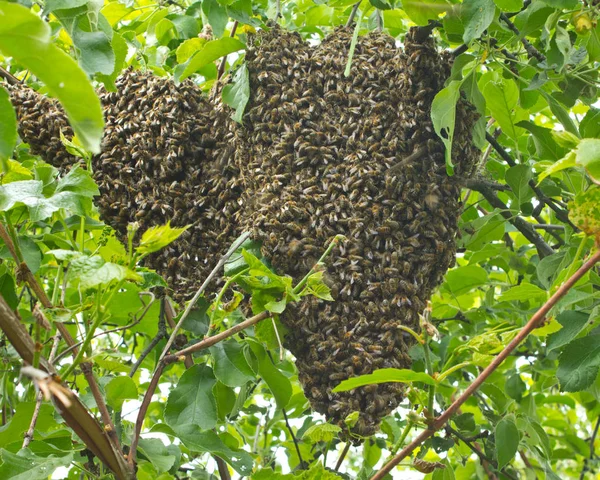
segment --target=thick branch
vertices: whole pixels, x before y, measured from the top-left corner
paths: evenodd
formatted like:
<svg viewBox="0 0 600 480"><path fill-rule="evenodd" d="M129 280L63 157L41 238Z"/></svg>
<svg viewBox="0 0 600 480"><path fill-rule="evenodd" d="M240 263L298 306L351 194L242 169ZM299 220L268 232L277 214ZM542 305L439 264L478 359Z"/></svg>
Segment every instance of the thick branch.
<svg viewBox="0 0 600 480"><path fill-rule="evenodd" d="M356 15L358 9L360 5L362 0L359 0L353 7L349 17L347 21L345 26L349 28L352 24Z"/></svg>
<svg viewBox="0 0 600 480"><path fill-rule="evenodd" d="M370 480L381 480L397 465L437 431L444 427L449 420L503 362L526 338L534 329L538 328L552 308L557 304L580 279L600 261L600 251L598 251L571 276L552 296L531 318L523 328L514 338L493 360L490 364L448 408L444 413L433 421L429 427L420 434L377 473Z"/></svg>
<svg viewBox="0 0 600 480"><path fill-rule="evenodd" d="M477 189L493 207L499 209L501 215L505 218L527 238L530 242L534 244L541 258L551 255L554 253L553 249L548 245L540 234L535 230L533 226L520 217L511 213L508 208L489 187L488 187L482 185Z"/></svg>
<svg viewBox="0 0 600 480"><path fill-rule="evenodd" d="M0 77L5 79L10 85L14 85L21 84L22 82L8 71L1 67L0 68Z"/></svg>

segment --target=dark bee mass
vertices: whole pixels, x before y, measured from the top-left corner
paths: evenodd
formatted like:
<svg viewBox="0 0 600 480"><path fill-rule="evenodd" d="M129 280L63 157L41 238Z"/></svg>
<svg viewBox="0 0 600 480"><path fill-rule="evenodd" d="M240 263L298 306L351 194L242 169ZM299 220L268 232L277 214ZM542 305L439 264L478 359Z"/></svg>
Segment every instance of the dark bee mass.
<svg viewBox="0 0 600 480"><path fill-rule="evenodd" d="M173 225L193 225L183 237L149 262L166 277L180 299L190 294L218 257L241 230L250 229L263 243L263 251L276 269L301 279L315 263L328 242L338 233L346 236L327 262L326 278L336 302L308 299L286 311L281 320L291 328L285 344L296 357L300 380L313 408L340 425L351 411L361 412L353 432L364 436L373 435L382 419L403 401L402 384L372 385L337 395L331 391L341 380L382 368L409 368L412 337L397 327L404 325L418 330L418 315L454 260L460 188L446 173L443 146L434 133L430 117L431 102L449 74L450 60L438 53L432 40L417 41L414 29L406 36L403 50L396 47L394 38L375 32L358 39L349 76L344 76L352 31L340 28L313 49L298 34L274 28L249 38L246 63L250 73L251 95L242 126L231 124L228 107L205 100L191 83L176 84L150 75L128 72L118 80L118 93L101 92L107 123L103 152L95 161L95 175L103 192L99 204L103 218L123 236L130 221L138 220L143 228L172 220ZM37 152L58 166L73 162L56 141L59 129L68 127L55 103L25 90L12 90L21 121L21 134ZM477 153L470 140L476 113L462 100L458 104L453 154L457 175L471 175Z"/></svg>

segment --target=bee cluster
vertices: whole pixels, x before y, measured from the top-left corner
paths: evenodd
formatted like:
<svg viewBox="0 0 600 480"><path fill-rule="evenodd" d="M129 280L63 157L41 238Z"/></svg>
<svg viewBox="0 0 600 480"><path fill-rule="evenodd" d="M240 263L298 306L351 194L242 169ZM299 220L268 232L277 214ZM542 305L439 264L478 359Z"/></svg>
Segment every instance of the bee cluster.
<svg viewBox="0 0 600 480"><path fill-rule="evenodd" d="M348 237L327 262L325 278L336 301L331 303L308 299L286 311L281 319L290 329L285 344L295 355L301 383L314 409L343 426L345 417L356 410L361 414L352 432L365 437L376 432L381 418L390 413L403 398L403 385L392 383L362 387L346 393L331 392L340 381L381 368L410 368L409 348L415 340L399 326L418 329L418 318L433 290L454 261L460 187L446 173L443 147L433 130L430 115L431 102L449 74L450 62L439 55L432 40L417 41L415 29L406 36L404 50L397 49L393 38L377 32L358 38L349 77L344 75L352 33L350 29L340 28L313 49L296 34L275 29L258 35L247 51L246 62L250 75L252 97L246 111L246 126L236 133L237 163L245 183L239 222L262 240L264 253L276 268L300 280L318 259L325 245L338 233ZM471 129L477 115L461 100L457 114L454 156L459 175L470 175L477 152L471 143Z"/></svg>
<svg viewBox="0 0 600 480"><path fill-rule="evenodd" d="M344 27L336 30L317 47L310 47L298 34L274 27L249 38L245 62L250 73L251 97L241 126L231 123L229 107L203 98L191 82L175 83L143 73L127 72L117 81L117 93L101 92L107 126L101 154L94 161L94 175L103 193L98 203L103 218L124 237L128 222L138 221L143 229L170 221L176 226L193 225L180 239L148 262L165 277L180 299L189 294L240 231L251 230L275 268L299 280L310 270L334 235L343 234L347 239L335 249L323 275L336 302L323 302L311 297L285 311L281 321L291 328L285 344L296 357L300 380L314 409L342 426L348 413L361 412L353 432L363 437L375 433L381 419L399 405L404 396L403 385L392 383L362 387L348 393L331 392L341 380L383 368L410 368L408 350L415 340L399 327L418 329L418 318L431 294L454 261L460 186L446 174L443 145L434 133L430 117L431 102L449 74L451 61L437 52L433 40L418 38L416 29L407 34L403 49L397 48L394 39L380 32L358 37L349 77L344 76L352 32ZM60 129L68 133L65 117L54 102L18 87L11 92L21 121L21 135L37 153L58 167L73 162L57 140ZM477 113L462 99L457 106L453 153L456 173L463 177L471 175L477 154L470 137ZM40 142L39 128L47 130Z"/></svg>
<svg viewBox="0 0 600 480"><path fill-rule="evenodd" d="M149 258L148 263L166 278L178 301L188 297L212 268L214 256L221 253L237 230L233 216L238 206L237 200L241 192L241 186L234 163L226 160L233 153L228 143L233 133L227 133L229 122L226 115L218 113L211 103L190 80L177 85L169 79L129 69L116 80L117 92L99 91L106 123L101 154L93 158L93 175L101 193L96 203L102 218L124 239L130 223L137 222L141 233L151 226L162 225L170 221L173 226L192 225L177 241ZM30 144L31 151L58 168L65 169L81 160L67 153L60 139L60 131L69 139L73 134L59 103L22 86L11 87L11 99L17 111L20 136Z"/></svg>

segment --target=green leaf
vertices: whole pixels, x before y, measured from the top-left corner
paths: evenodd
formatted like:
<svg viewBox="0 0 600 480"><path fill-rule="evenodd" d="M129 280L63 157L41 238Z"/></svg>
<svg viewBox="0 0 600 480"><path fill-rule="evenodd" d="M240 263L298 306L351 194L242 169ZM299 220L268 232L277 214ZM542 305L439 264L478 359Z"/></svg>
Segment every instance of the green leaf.
<svg viewBox="0 0 600 480"><path fill-rule="evenodd" d="M590 386L597 377L600 366L600 337L593 335L589 335L585 337L571 341L564 349L559 359L559 363L557 371L557 377L560 383L562 391L573 392L580 391Z"/></svg>
<svg viewBox="0 0 600 480"><path fill-rule="evenodd" d="M517 452L520 439L519 431L512 415L508 415L498 422L495 429L495 441L498 463L498 468L502 468L512 460Z"/></svg>
<svg viewBox="0 0 600 480"><path fill-rule="evenodd" d="M212 369L205 365L195 365L184 372L176 387L170 391L164 414L165 422L175 430L188 426L195 426L205 430L213 429L218 422L216 401L212 391L216 381Z"/></svg>
<svg viewBox="0 0 600 480"><path fill-rule="evenodd" d="M244 111L250 97L249 73L246 65L242 65L237 71L233 79L231 84L226 85L223 89L222 96L223 102L236 110L232 117L236 122L241 123Z"/></svg>
<svg viewBox="0 0 600 480"><path fill-rule="evenodd" d="M506 183L510 186L512 191L516 198L518 203L521 204L531 199L533 195L533 191L530 187L528 182L533 178L533 172L530 166L522 164L509 168L506 172L505 177Z"/></svg>
<svg viewBox="0 0 600 480"><path fill-rule="evenodd" d="M461 295L468 292L473 289L483 285L488 281L488 275L486 270L477 265L467 265L469 266L460 267L450 270L447 274L445 284L454 295Z"/></svg>
<svg viewBox="0 0 600 480"><path fill-rule="evenodd" d="M160 439L152 438L140 438L138 446L138 450L153 464L159 474L166 472L175 464L176 456L170 453L168 449Z"/></svg>
<svg viewBox="0 0 600 480"><path fill-rule="evenodd" d="M436 385L437 383L431 376L423 372L417 372L407 369L385 368L376 370L372 373L351 378L343 381L331 391L336 392L342 392L351 390L355 388L368 385L392 382L395 383L403 383L420 382L429 385Z"/></svg>
<svg viewBox="0 0 600 480"><path fill-rule="evenodd" d="M218 417L220 421L226 421L226 417L232 412L236 404L236 395L234 390L218 380L213 388L213 394L216 400Z"/></svg>
<svg viewBox="0 0 600 480"><path fill-rule="evenodd" d="M450 176L453 172L453 165L451 156L456 114L456 104L460 96L460 87L462 82L458 81L452 81L449 85L437 93L432 103L431 112L431 116L435 132L440 138L445 146L445 152L446 170Z"/></svg>
<svg viewBox="0 0 600 480"><path fill-rule="evenodd" d="M556 142L552 134L552 130L538 126L528 121L522 121L517 123L517 126L526 129L533 135L533 139L538 157L542 160L547 159L555 161L561 159L565 154L565 149L559 146Z"/></svg>
<svg viewBox="0 0 600 480"><path fill-rule="evenodd" d="M143 235L140 244L136 250L139 254L149 254L160 250L174 241L184 232L190 227L190 225L180 228L172 228L169 221L166 225L158 226L149 228Z"/></svg>
<svg viewBox="0 0 600 480"><path fill-rule="evenodd" d="M465 44L469 44L473 40L479 38L488 27L494 19L495 7L493 0L464 0L462 4L462 10L461 14L462 19L465 24L465 30L463 36L463 40Z"/></svg>
<svg viewBox="0 0 600 480"><path fill-rule="evenodd" d="M207 42L202 49L195 54L185 65L183 71L177 80L183 80L201 68L222 57L231 53L241 50L245 48L244 44L240 41L234 38L227 37Z"/></svg>
<svg viewBox="0 0 600 480"><path fill-rule="evenodd" d="M0 86L0 163L8 159L12 156L14 147L16 146L17 140L17 123L16 114L13 108L7 91Z"/></svg>
<svg viewBox="0 0 600 480"><path fill-rule="evenodd" d="M596 138L600 137L600 108L591 107L581 122L579 128L581 137L588 138Z"/></svg>
<svg viewBox="0 0 600 480"><path fill-rule="evenodd" d="M531 284L527 282L524 282L519 285L512 287L508 290L504 292L499 296L498 300L502 302L505 301L522 301L540 298L543 298L547 296L547 292L535 285Z"/></svg>
<svg viewBox="0 0 600 480"><path fill-rule="evenodd" d="M81 256L72 260L69 266L68 273L69 284L75 287L79 286L83 290L101 285L106 285L114 281L119 281L128 279L136 281L141 280L141 277L124 266L108 262L98 255L90 256Z"/></svg>
<svg viewBox="0 0 600 480"><path fill-rule="evenodd" d="M12 310L14 310L18 307L19 299L16 293L16 289L15 282L12 276L7 273L3 273L5 274L0 275L0 295L5 301Z"/></svg>
<svg viewBox="0 0 600 480"><path fill-rule="evenodd" d="M527 390L525 382L521 379L520 375L516 373L510 376L506 382L505 387L505 391L508 396L518 401L522 399L523 395Z"/></svg>
<svg viewBox="0 0 600 480"><path fill-rule="evenodd" d="M412 21L421 26L424 26L428 24L430 20L435 20L442 14L450 10L450 6L442 0L424 0L420 1L414 0L402 0L402 8Z"/></svg>
<svg viewBox="0 0 600 480"><path fill-rule="evenodd" d="M554 163L544 170L538 177L538 184L542 182L545 178L568 168L576 167L576 156L575 152L571 152L558 161Z"/></svg>
<svg viewBox="0 0 600 480"><path fill-rule="evenodd" d="M17 455L1 448L0 457L3 463L0 466L0 478L7 480L32 480L49 478L59 467L68 467L73 460L73 453L58 457L53 455L36 457L29 449L20 450Z"/></svg>
<svg viewBox="0 0 600 480"><path fill-rule="evenodd" d="M217 38L222 37L223 34L228 21L228 16L226 8L221 5L217 0L202 0L202 12L206 15L209 25L213 28L213 33Z"/></svg>
<svg viewBox="0 0 600 480"><path fill-rule="evenodd" d="M252 471L254 461L248 453L242 450L235 450L227 446L214 431L199 431L195 425L184 423L174 429L177 437L191 450L198 452L207 452L217 455L227 461L241 476L248 476Z"/></svg>
<svg viewBox="0 0 600 480"><path fill-rule="evenodd" d="M138 391L136 383L128 376L119 376L114 378L105 386L106 394L106 400L109 406L116 410L120 410L125 400L132 399L136 399L138 395Z"/></svg>
<svg viewBox="0 0 600 480"><path fill-rule="evenodd" d="M86 215L91 208L91 200L88 196L84 196L72 191L64 191L58 192L48 198L43 195L44 186L43 182L38 180L26 180L24 181L18 181L0 186L0 211L7 211L21 204L28 207L31 221L35 222L48 218L56 211L62 208L70 212L81 216Z"/></svg>
<svg viewBox="0 0 600 480"><path fill-rule="evenodd" d="M69 171L67 175L60 179L57 185L56 193L63 192L72 192L85 197L93 197L100 194L98 187L92 178L89 172L77 166L75 166Z"/></svg>
<svg viewBox="0 0 600 480"><path fill-rule="evenodd" d="M177 62L181 64L186 62L188 60L206 44L207 40L203 38L190 38L179 45L176 51Z"/></svg>
<svg viewBox="0 0 600 480"><path fill-rule="evenodd" d="M538 90L541 94L546 100L551 110L555 117L559 120L566 131L578 137L581 136L578 129L568 112L556 99L549 94L544 91L543 89Z"/></svg>
<svg viewBox="0 0 600 480"><path fill-rule="evenodd" d="M513 80L503 79L500 81L488 81L483 88L483 94L485 98L487 107L504 132L516 142L518 139L518 133L514 122L516 118L514 109L517 107L519 96L519 90L516 84Z"/></svg>
<svg viewBox="0 0 600 480"><path fill-rule="evenodd" d="M595 182L600 182L600 139L586 139L582 139L576 151L576 162L584 167Z"/></svg>
<svg viewBox="0 0 600 480"><path fill-rule="evenodd" d="M105 84L108 91L116 91L116 87L114 83L117 77L120 75L124 65L128 51L128 45L124 38L118 32L114 32L111 41L111 47L114 52L114 67L112 73L108 75L97 74L97 79Z"/></svg>
<svg viewBox="0 0 600 480"><path fill-rule="evenodd" d="M456 416L453 420L459 430L466 432L473 432L476 428L475 418L473 413L463 413L463 414Z"/></svg>
<svg viewBox="0 0 600 480"><path fill-rule="evenodd" d="M76 8L87 4L89 0L47 0L44 4L43 14L47 14L53 12L57 10L63 10Z"/></svg>
<svg viewBox="0 0 600 480"><path fill-rule="evenodd" d="M494 0L494 2L498 8L505 12L517 12L521 10L524 4L523 0Z"/></svg>
<svg viewBox="0 0 600 480"><path fill-rule="evenodd" d="M292 393L292 388L289 379L277 369L269 357L264 347L256 341L248 341L249 345L258 361L258 371L259 375L265 382L273 394L279 408L285 408L290 400Z"/></svg>
<svg viewBox="0 0 600 480"><path fill-rule="evenodd" d="M547 349L550 351L565 345L575 338L585 327L589 319L589 314L581 312L568 310L561 313L556 317L557 321L564 327L557 332L549 336L547 340Z"/></svg>
<svg viewBox="0 0 600 480"><path fill-rule="evenodd" d="M329 442L336 438L341 429L339 426L326 423L323 424L313 425L306 430L302 438L310 440L312 443L325 442Z"/></svg>
<svg viewBox="0 0 600 480"><path fill-rule="evenodd" d="M100 144L104 122L102 109L98 98L86 75L71 57L51 43L50 27L31 11L21 5L0 1L0 17L10 18L10 22L1 22L0 27L0 51L6 56L13 57L15 61L30 71L44 83L52 95L59 99L75 132L87 149L96 154L100 152Z"/></svg>
<svg viewBox="0 0 600 480"><path fill-rule="evenodd" d="M216 378L229 387L236 387L244 385L247 382L255 379L256 375L250 366L245 356L243 346L235 340L227 340L210 347L210 352L215 360L214 371Z"/></svg>
<svg viewBox="0 0 600 480"><path fill-rule="evenodd" d="M71 34L72 39L75 46L79 52L79 63L84 70L89 75L93 75L97 73L105 75L111 75L115 68L115 55L109 39L105 33L101 31L84 31L76 25Z"/></svg>

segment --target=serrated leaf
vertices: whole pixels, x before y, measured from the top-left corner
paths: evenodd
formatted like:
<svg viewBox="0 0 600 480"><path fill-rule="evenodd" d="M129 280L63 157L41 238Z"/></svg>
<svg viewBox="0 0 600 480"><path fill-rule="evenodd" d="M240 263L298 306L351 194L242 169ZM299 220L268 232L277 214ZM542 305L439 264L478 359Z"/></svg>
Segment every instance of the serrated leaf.
<svg viewBox="0 0 600 480"><path fill-rule="evenodd" d="M571 341L564 349L559 359L559 363L556 375L560 383L561 391L573 392L580 391L588 387L593 383L597 376L600 368L600 337L593 335L589 335L585 337Z"/></svg>
<svg viewBox="0 0 600 480"><path fill-rule="evenodd" d="M160 250L174 241L184 232L189 228L189 225L179 228L174 228L170 226L170 220L166 225L158 226L149 228L143 235L139 246L137 247L136 251L141 254L149 254Z"/></svg>
<svg viewBox="0 0 600 480"><path fill-rule="evenodd" d="M119 281L127 279L135 281L140 281L141 277L124 266L108 262L98 255L90 256L79 256L72 260L69 266L68 273L69 284L75 287L79 286L83 290L101 285L106 285L114 281Z"/></svg>
<svg viewBox="0 0 600 480"><path fill-rule="evenodd" d="M195 426L197 431L198 427L205 430L214 428L218 421L216 401L213 392L216 379L211 368L205 365L195 365L185 371L175 388L171 390L165 409L164 416L166 423L175 430L188 426Z"/></svg>
<svg viewBox="0 0 600 480"><path fill-rule="evenodd" d="M498 463L498 468L502 468L513 459L518 449L520 438L520 434L512 416L506 416L496 425L495 432L495 441Z"/></svg>
<svg viewBox="0 0 600 480"><path fill-rule="evenodd" d="M446 168L448 175L453 175L453 165L451 157L456 115L456 106L457 102L460 97L460 87L462 82L458 81L452 81L449 85L436 94L431 107L431 116L435 132L443 142L445 147L445 154Z"/></svg>
<svg viewBox="0 0 600 480"><path fill-rule="evenodd" d="M350 378L343 381L331 391L336 392L342 392L351 390L355 388L368 385L393 382L394 383L404 383L419 382L431 385L436 385L437 383L431 376L423 372L416 372L412 370L406 369L384 368L384 369L375 370L373 373Z"/></svg>
<svg viewBox="0 0 600 480"><path fill-rule="evenodd" d="M576 151L576 163L586 168L588 173L596 183L600 183L600 139L582 139Z"/></svg>
<svg viewBox="0 0 600 480"><path fill-rule="evenodd" d="M140 438L138 446L139 451L153 464L159 474L166 472L173 466L176 460L176 456L170 453L168 449L160 439L152 438Z"/></svg>
<svg viewBox="0 0 600 480"><path fill-rule="evenodd" d="M243 346L235 340L227 340L210 347L210 352L215 360L214 371L216 378L229 387L236 387L241 386L255 379L256 375L250 366L245 356Z"/></svg>
<svg viewBox="0 0 600 480"><path fill-rule="evenodd" d="M304 432L303 439L305 438L309 440L313 443L324 442L329 442L333 440L342 429L338 426L327 423L323 423L325 424L320 424L311 426Z"/></svg>
<svg viewBox="0 0 600 480"><path fill-rule="evenodd" d="M556 319L562 326L562 329L548 337L547 342L547 349L550 351L565 345L575 338L585 327L589 321L590 315L582 312L567 310L559 314Z"/></svg>

